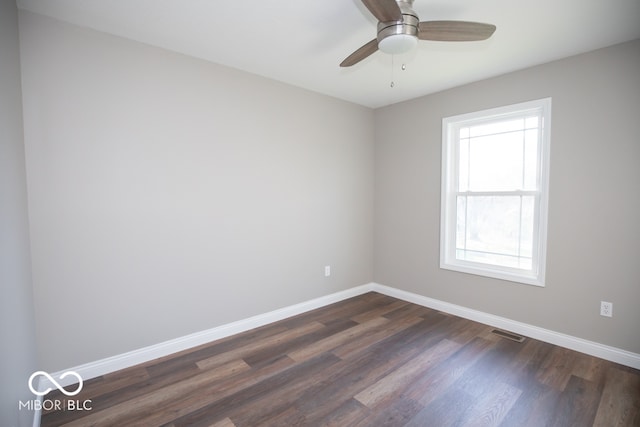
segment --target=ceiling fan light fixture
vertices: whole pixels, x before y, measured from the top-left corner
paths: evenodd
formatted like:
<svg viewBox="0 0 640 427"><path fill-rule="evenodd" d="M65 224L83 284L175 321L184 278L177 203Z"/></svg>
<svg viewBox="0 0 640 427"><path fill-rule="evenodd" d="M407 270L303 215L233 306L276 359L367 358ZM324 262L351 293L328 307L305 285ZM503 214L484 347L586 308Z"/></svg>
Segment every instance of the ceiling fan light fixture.
<svg viewBox="0 0 640 427"><path fill-rule="evenodd" d="M407 52L414 48L419 40L436 41L479 41L489 39L496 29L495 25L477 22L463 21L420 21L418 15L412 8L414 0L360 0L378 21L377 28L377 37L360 47L340 63L340 67L348 67L358 63L379 50L389 54L399 54Z"/></svg>
<svg viewBox="0 0 640 427"><path fill-rule="evenodd" d="M388 54L400 54L405 53L413 49L417 45L418 39L416 36L407 34L395 34L386 37L378 42L378 49Z"/></svg>

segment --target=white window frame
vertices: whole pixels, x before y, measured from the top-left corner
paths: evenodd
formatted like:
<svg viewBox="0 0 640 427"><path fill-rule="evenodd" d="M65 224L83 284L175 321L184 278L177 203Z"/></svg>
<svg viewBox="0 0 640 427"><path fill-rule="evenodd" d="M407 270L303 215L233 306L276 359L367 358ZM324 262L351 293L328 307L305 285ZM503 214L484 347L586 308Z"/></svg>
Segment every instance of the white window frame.
<svg viewBox="0 0 640 427"><path fill-rule="evenodd" d="M442 124L442 170L441 217L440 268L532 285L545 286L547 233L548 201L549 186L551 106L551 97L538 100L444 118ZM515 268L458 259L456 255L457 201L459 193L458 179L459 175L458 168L460 129L469 126L538 112L540 116L538 136L539 140L536 191L517 190L504 192L500 195L533 195L535 200L532 263L531 270ZM485 191L473 194L484 195ZM491 196L499 192L492 192ZM466 194L473 193L467 190Z"/></svg>

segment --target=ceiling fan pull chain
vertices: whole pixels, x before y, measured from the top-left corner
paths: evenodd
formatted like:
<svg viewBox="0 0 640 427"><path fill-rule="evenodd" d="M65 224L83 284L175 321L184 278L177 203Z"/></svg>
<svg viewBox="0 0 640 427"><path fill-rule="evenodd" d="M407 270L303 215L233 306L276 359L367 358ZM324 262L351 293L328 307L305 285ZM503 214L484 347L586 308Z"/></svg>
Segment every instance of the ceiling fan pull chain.
<svg viewBox="0 0 640 427"><path fill-rule="evenodd" d="M395 55L391 55L391 80L390 87L393 88L394 88L395 84L394 83L394 59Z"/></svg>

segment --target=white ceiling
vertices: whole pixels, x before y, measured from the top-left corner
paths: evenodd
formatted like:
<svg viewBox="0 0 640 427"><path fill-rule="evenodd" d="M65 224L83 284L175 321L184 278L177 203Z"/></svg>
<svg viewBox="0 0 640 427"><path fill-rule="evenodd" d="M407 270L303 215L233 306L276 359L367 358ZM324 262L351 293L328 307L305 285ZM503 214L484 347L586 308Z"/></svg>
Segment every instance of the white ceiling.
<svg viewBox="0 0 640 427"><path fill-rule="evenodd" d="M340 68L339 63L354 50L375 37L376 21L359 0L248 0L242 1L218 0L17 0L18 7L79 25L183 53L370 107L379 107L565 57L634 39L640 38L640 0L416 0L413 7L422 20L464 20L491 23L497 26L495 34L487 41L462 43L421 41L413 52L392 57L379 51L352 68Z"/></svg>

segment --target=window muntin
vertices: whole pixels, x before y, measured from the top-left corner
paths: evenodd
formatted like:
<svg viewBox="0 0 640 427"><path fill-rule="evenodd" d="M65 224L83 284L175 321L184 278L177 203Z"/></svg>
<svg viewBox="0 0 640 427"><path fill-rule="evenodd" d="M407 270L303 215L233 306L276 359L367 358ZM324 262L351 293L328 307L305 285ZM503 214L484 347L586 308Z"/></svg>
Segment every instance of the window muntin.
<svg viewBox="0 0 640 427"><path fill-rule="evenodd" d="M443 119L443 186L441 248L441 268L449 269L537 285L544 285L544 266L545 262L548 173L549 131L551 99L545 99Z"/></svg>

